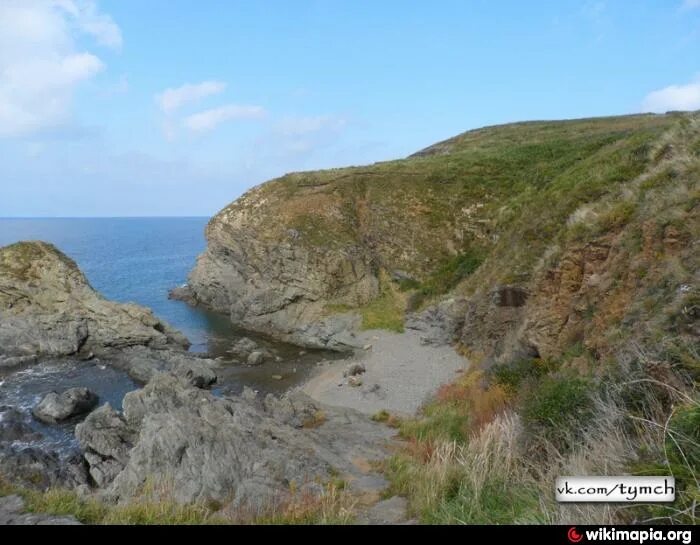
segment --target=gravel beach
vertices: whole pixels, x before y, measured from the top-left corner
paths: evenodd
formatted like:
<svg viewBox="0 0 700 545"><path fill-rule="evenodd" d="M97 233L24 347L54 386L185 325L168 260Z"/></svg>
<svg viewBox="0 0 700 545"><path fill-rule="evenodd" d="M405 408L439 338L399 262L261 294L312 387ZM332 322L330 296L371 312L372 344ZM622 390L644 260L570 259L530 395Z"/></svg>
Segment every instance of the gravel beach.
<svg viewBox="0 0 700 545"><path fill-rule="evenodd" d="M468 368L470 362L461 356L450 346L436 346L423 344L419 333L409 330L400 334L383 331L365 331L359 335L366 349L358 351L354 357L343 361L326 363L302 388L304 392L322 403L355 409L370 416L384 409L396 415L414 415L420 408L441 385L451 382L461 372ZM344 373L355 363L363 365L366 371L354 377L345 377Z"/></svg>

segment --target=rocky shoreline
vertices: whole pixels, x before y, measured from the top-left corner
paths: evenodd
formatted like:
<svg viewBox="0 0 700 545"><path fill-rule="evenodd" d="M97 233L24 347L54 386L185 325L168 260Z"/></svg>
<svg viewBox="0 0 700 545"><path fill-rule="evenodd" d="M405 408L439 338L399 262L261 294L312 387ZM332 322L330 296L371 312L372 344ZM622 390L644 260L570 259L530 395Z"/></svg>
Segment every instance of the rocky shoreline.
<svg viewBox="0 0 700 545"><path fill-rule="evenodd" d="M27 424L26 416L11 407L0 407L0 477L15 484L41 490L51 487L65 488L112 503L128 502L148 489L180 503L217 502L223 512L244 508L253 512L268 509L287 500L294 490L313 495L323 494L327 482L339 474L361 492L383 480L372 476L371 461L386 457L393 432L353 410L321 404L299 391L282 397L260 396L246 388L242 395L217 397L207 390L216 382L217 362L187 353L185 338L141 307L108 302L92 289L74 263L53 246L40 242L27 242L0 249L0 359L4 368L36 365L47 359L71 358L121 369L144 387L125 395L121 412L98 401L95 395L84 387L47 393L33 411L34 418L51 425L67 419L81 419L74 432L80 449L67 455L39 447L41 436ZM260 363L270 355L243 342L232 348L251 365ZM17 502L10 500L0 519L23 521Z"/></svg>

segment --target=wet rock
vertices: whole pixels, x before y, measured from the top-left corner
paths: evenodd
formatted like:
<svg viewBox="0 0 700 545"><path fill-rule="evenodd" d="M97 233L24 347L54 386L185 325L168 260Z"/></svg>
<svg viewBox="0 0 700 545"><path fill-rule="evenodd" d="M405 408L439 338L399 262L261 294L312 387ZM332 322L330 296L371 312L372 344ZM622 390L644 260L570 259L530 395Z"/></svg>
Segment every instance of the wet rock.
<svg viewBox="0 0 700 545"><path fill-rule="evenodd" d="M188 285L184 285L171 289L168 294L168 298L172 300L176 300L185 302L191 305L195 305L197 302L193 292Z"/></svg>
<svg viewBox="0 0 700 545"><path fill-rule="evenodd" d="M259 349L259 345L251 339L246 337L237 340L233 346L227 351L234 356L243 360L246 360L251 353Z"/></svg>
<svg viewBox="0 0 700 545"><path fill-rule="evenodd" d="M6 406L0 407L0 444L5 443L11 443L15 441L27 442L39 439L42 436L32 430L27 421L27 417L15 408Z"/></svg>
<svg viewBox="0 0 700 545"><path fill-rule="evenodd" d="M209 387L217 381L217 376L214 370L217 365L216 361L208 358L203 358L178 350L155 350L148 347L130 347L112 355L111 363L127 372L136 381L145 384L158 372L172 372L189 381L194 386L202 388Z"/></svg>
<svg viewBox="0 0 700 545"><path fill-rule="evenodd" d="M87 413L97 406L98 400L98 396L86 388L72 388L60 394L53 392L46 394L38 404L33 408L33 415L38 419L46 423L53 424L81 414Z"/></svg>

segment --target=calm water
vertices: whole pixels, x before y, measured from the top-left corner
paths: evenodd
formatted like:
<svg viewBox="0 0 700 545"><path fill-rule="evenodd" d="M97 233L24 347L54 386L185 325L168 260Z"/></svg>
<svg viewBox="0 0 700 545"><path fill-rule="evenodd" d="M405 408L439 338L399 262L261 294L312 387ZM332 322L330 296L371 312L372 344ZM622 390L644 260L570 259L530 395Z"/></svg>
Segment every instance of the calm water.
<svg viewBox="0 0 700 545"><path fill-rule="evenodd" d="M185 282L198 254L205 249L204 231L208 218L145 218L53 219L0 219L0 246L23 240L40 240L51 242L76 261L94 288L110 299L121 302L134 302L151 308L157 315L185 333L194 345L193 350L206 350L207 334L217 327L216 318L178 302L167 300L168 290Z"/></svg>
<svg viewBox="0 0 700 545"><path fill-rule="evenodd" d="M279 361L269 361L258 367L250 368L227 360L229 347L244 333L234 330L227 318L168 299L168 290L184 283L198 256L205 248L204 231L208 218L112 218L106 219L0 219L0 246L23 240L41 240L53 243L62 251L75 260L94 288L110 299L121 302L133 302L149 307L160 317L187 335L191 342L193 351L206 352L223 360L218 371L219 382L214 390L216 394L238 392L246 385L262 392L281 393L301 383L319 360L334 357L328 353L302 351L298 348L252 336L277 356ZM91 363L62 361L45 363L24 369L0 372L0 404L18 407L29 417L30 409L49 390L59 391L76 386L87 386L99 395L101 400L119 408L124 394L137 387L126 375L107 366ZM53 427L45 426L33 420L33 426L44 434L47 441L60 447L74 445L72 434L75 422Z"/></svg>

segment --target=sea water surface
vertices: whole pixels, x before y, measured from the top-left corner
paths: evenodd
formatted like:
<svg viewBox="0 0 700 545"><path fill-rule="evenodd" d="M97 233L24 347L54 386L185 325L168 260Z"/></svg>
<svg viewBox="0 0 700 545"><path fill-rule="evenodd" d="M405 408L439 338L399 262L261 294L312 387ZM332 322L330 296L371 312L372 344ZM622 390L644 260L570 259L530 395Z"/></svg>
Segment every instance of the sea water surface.
<svg viewBox="0 0 700 545"><path fill-rule="evenodd" d="M237 393L246 385L263 393L280 394L302 383L319 361L334 356L321 352L308 351L235 330L226 317L168 299L169 290L186 282L188 274L206 245L204 231L208 218L194 217L190 218L100 218L0 219L0 246L27 240L41 240L51 243L75 260L93 287L109 299L120 302L132 302L151 308L156 315L184 333L192 343L191 351L204 352L221 360L215 394ZM88 387L100 396L101 402L108 402L119 410L124 393L139 387L123 373L97 362L82 362L62 360L23 368L0 371L0 405L18 407L30 418L31 409L45 393L77 386ZM269 361L258 367L247 367L231 360L228 350L240 336L249 336L277 355L276 361ZM33 426L45 435L48 442L59 447L74 446L72 432L75 422L52 427L33 422Z"/></svg>

